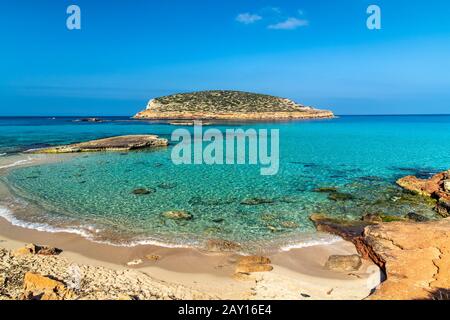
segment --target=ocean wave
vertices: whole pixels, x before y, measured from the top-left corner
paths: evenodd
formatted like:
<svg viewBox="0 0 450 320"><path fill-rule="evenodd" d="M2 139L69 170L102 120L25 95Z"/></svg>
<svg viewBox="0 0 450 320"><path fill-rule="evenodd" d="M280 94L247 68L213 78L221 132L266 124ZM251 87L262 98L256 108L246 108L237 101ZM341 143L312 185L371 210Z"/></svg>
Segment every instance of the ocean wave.
<svg viewBox="0 0 450 320"><path fill-rule="evenodd" d="M101 233L101 230L92 226L68 227L58 227L43 223L29 222L19 219L14 215L13 211L6 207L0 207L0 216L6 220L14 226L26 229L55 234L56 233L64 233L75 234L95 243L105 244L117 247L134 247L144 245L149 245L167 248L192 248L196 246L185 244L175 244L163 242L162 241L148 238L149 239L136 240L132 241L116 242L96 239L95 234Z"/></svg>
<svg viewBox="0 0 450 320"><path fill-rule="evenodd" d="M7 155L7 153L0 153L0 157L3 156Z"/></svg>
<svg viewBox="0 0 450 320"><path fill-rule="evenodd" d="M3 169L10 168L22 165L26 163L32 162L31 161L31 159L22 159L24 160L19 160L13 163L1 166L0 165L0 169Z"/></svg>
<svg viewBox="0 0 450 320"><path fill-rule="evenodd" d="M287 252L296 249L311 247L322 245L329 245L342 241L342 238L336 236L328 235L325 237L321 238L304 240L304 241L295 242L285 245L280 248L281 251Z"/></svg>

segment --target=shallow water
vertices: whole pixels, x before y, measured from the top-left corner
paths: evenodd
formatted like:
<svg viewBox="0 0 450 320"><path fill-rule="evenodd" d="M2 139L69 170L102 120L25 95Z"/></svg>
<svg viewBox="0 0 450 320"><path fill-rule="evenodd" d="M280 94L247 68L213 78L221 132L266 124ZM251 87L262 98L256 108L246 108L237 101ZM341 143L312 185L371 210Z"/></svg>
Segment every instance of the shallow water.
<svg viewBox="0 0 450 320"><path fill-rule="evenodd" d="M5 178L15 198L1 199L5 206L15 205L17 218L40 226L46 225L79 231L93 239L121 244L142 243L156 243L168 245L190 245L201 246L206 239L219 238L240 242L249 250L261 250L268 247L279 248L333 240L328 236L316 234L308 216L318 212L340 217L358 219L365 213L382 213L402 216L412 211L435 218L432 208L420 199L403 192L394 184L397 178L410 174L426 177L438 171L448 169L450 162L450 116L399 116L395 117L343 117L332 120L240 125L241 128L280 128L280 172L274 176L261 176L258 166L242 165L194 166L175 166L170 159L171 148L140 152L85 154L73 157L68 160L11 170ZM143 122L118 121L126 119L111 118L111 122L96 124L75 123L70 119L0 119L0 152L9 154L40 145L68 143L115 135L138 133L152 133L167 137L175 127ZM173 221L161 215L168 210L186 210L194 216L190 221ZM316 191L322 187L335 187L349 199L332 199L329 193ZM267 203L246 206L245 199L261 198ZM143 187L153 192L147 195L135 195L132 190ZM236 126L222 125L220 130Z"/></svg>

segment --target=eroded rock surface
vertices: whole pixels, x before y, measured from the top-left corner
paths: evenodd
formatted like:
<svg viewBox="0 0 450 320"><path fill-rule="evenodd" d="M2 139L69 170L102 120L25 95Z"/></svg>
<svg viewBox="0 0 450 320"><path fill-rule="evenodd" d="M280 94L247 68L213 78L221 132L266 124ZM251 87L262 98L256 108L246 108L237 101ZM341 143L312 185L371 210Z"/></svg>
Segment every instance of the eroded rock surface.
<svg viewBox="0 0 450 320"><path fill-rule="evenodd" d="M444 217L450 217L450 170L438 174L429 179L420 179L414 176L408 176L398 180L397 184L403 188L412 192L425 196L430 197L437 200L436 209L437 212Z"/></svg>

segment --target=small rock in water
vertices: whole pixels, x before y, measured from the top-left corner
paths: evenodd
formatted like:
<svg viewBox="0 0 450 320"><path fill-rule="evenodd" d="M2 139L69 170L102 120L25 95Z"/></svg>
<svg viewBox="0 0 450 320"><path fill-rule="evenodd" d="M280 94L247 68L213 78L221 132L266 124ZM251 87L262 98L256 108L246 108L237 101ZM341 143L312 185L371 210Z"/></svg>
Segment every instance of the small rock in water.
<svg viewBox="0 0 450 320"><path fill-rule="evenodd" d="M214 239L209 239L206 244L206 248L208 251L215 252L225 252L236 251L240 249L241 248L240 244L230 241L226 240Z"/></svg>
<svg viewBox="0 0 450 320"><path fill-rule="evenodd" d="M274 203L274 200L270 199L263 198L259 198L255 197L255 198L244 199L241 203L242 205L246 205L253 206L265 204L270 204Z"/></svg>
<svg viewBox="0 0 450 320"><path fill-rule="evenodd" d="M353 200L354 198L352 195L347 193L334 192L330 194L329 193L328 199L334 201L344 201Z"/></svg>
<svg viewBox="0 0 450 320"><path fill-rule="evenodd" d="M281 221L281 226L285 228L287 228L294 229L299 227L299 224L295 222L291 221L283 221L282 223Z"/></svg>
<svg viewBox="0 0 450 320"><path fill-rule="evenodd" d="M133 190L133 192L132 193L136 195L147 195L155 192L155 190L153 189L140 188Z"/></svg>
<svg viewBox="0 0 450 320"><path fill-rule="evenodd" d="M189 212L185 211L168 211L163 213L163 216L166 218L174 220L190 220L194 217Z"/></svg>
<svg viewBox="0 0 450 320"><path fill-rule="evenodd" d="M212 222L217 223L223 223L225 220L222 218L216 218L218 219L213 219Z"/></svg>
<svg viewBox="0 0 450 320"><path fill-rule="evenodd" d="M376 213L368 213L362 217L362 221L372 223L379 223L383 222L383 220L380 214Z"/></svg>
<svg viewBox="0 0 450 320"><path fill-rule="evenodd" d="M409 213L405 216L410 220L417 222L426 222L430 220L430 219L426 217L416 213L412 212Z"/></svg>
<svg viewBox="0 0 450 320"><path fill-rule="evenodd" d="M314 192L323 193L331 193L338 192L338 189L335 187L322 187L315 189Z"/></svg>
<svg viewBox="0 0 450 320"><path fill-rule="evenodd" d="M301 296L305 298L310 298L311 296L307 294L303 293L301 293Z"/></svg>
<svg viewBox="0 0 450 320"><path fill-rule="evenodd" d="M362 265L362 261L360 256L358 255L350 255L346 256L340 255L331 255L325 265L325 267L330 270L342 272L347 271L357 271Z"/></svg>

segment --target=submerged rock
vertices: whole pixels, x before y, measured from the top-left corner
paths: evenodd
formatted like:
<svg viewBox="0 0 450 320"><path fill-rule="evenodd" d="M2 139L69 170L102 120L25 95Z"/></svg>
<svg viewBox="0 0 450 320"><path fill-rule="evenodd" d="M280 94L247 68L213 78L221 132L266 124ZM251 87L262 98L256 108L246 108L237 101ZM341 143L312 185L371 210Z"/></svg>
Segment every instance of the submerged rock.
<svg viewBox="0 0 450 320"><path fill-rule="evenodd" d="M140 188L136 189L135 189L131 192L135 195L147 195L155 192L157 190L152 189Z"/></svg>
<svg viewBox="0 0 450 320"><path fill-rule="evenodd" d="M230 241L226 240L216 239L211 239L206 242L206 249L211 252L230 252L239 250L241 247L241 245L235 242Z"/></svg>
<svg viewBox="0 0 450 320"><path fill-rule="evenodd" d="M426 217L416 213L412 212L411 212L406 215L407 220L408 219L417 222L426 222L430 220L430 219Z"/></svg>
<svg viewBox="0 0 450 320"><path fill-rule="evenodd" d="M273 204L274 202L275 201L271 199L254 197L255 198L251 198L245 199L242 201L241 200L241 205L254 206L266 204Z"/></svg>
<svg viewBox="0 0 450 320"><path fill-rule="evenodd" d="M383 222L383 220L380 214L376 213L368 213L362 217L362 221L370 223L379 223Z"/></svg>
<svg viewBox="0 0 450 320"><path fill-rule="evenodd" d="M176 188L177 186L177 184L175 183L171 183L166 182L158 184L158 188L167 190Z"/></svg>
<svg viewBox="0 0 450 320"><path fill-rule="evenodd" d="M174 220L189 220L193 219L193 215L186 211L179 210L181 211L167 211L163 213L163 216L166 218Z"/></svg>
<svg viewBox="0 0 450 320"><path fill-rule="evenodd" d="M343 201L352 200L355 198L350 194L341 192L335 187L322 187L314 190L314 192L323 193L327 193L328 195L328 199L334 201Z"/></svg>
<svg viewBox="0 0 450 320"><path fill-rule="evenodd" d="M326 268L333 271L343 272L350 271L355 271L359 270L362 265L362 260L360 256L358 255L349 255L345 256L341 255L331 255L325 265Z"/></svg>

